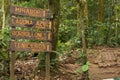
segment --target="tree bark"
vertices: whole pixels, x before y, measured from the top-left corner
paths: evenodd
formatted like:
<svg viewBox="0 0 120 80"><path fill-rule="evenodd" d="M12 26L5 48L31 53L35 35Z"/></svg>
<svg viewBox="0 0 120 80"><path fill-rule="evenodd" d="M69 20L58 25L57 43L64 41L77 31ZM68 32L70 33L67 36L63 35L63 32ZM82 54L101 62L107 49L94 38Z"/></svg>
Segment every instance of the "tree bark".
<svg viewBox="0 0 120 80"><path fill-rule="evenodd" d="M49 8L53 14L53 18L52 22L53 32L52 44L53 48L52 46L53 51L55 51L57 46L58 36L59 23L60 9L60 0L49 0ZM56 58L56 54L54 53L52 53L51 56L52 59Z"/></svg>
<svg viewBox="0 0 120 80"><path fill-rule="evenodd" d="M77 7L77 36L80 36L80 29L81 31L80 24L80 19L79 21L80 17L80 13L81 15L80 10L80 6L79 8L80 5L78 1L77 4L78 2Z"/></svg>
<svg viewBox="0 0 120 80"><path fill-rule="evenodd" d="M99 6L98 19L98 21L102 22L103 20L103 8L104 10L103 0L98 0Z"/></svg>
<svg viewBox="0 0 120 80"><path fill-rule="evenodd" d="M87 55L86 42L85 29L87 28L88 24L88 13L87 4L86 0L79 0L78 3L78 12L77 13L78 17L78 21L79 21L77 26L78 28L79 29L81 28L82 40L82 53L85 55L83 59L82 57L82 63L84 66L87 62ZM88 75L88 71L84 71L86 72L83 72L82 76L82 80L89 80ZM81 30L79 30L77 30L79 31ZM79 33L81 32L77 32ZM78 35L79 35L80 34L78 34Z"/></svg>
<svg viewBox="0 0 120 80"><path fill-rule="evenodd" d="M115 37L117 41L118 39L118 23L119 19L118 16L118 12L116 8L115 10L115 6L116 6L118 1L116 0L116 2L114 2L114 6L115 4L114 8L115 18Z"/></svg>
<svg viewBox="0 0 120 80"><path fill-rule="evenodd" d="M7 16L10 11L11 1L12 0L7 0L9 1L6 1L6 9L5 10Z"/></svg>

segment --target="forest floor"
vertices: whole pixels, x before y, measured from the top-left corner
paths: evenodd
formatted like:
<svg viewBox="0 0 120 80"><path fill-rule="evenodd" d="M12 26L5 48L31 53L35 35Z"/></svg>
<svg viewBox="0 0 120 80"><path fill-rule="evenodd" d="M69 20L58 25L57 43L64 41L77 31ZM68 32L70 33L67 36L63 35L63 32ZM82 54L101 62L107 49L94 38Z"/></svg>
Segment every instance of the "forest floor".
<svg viewBox="0 0 120 80"><path fill-rule="evenodd" d="M97 48L89 49L87 51L88 60L90 63L89 70L89 74L90 80L100 80L110 78L120 77L120 48L116 48L100 47L95 47ZM54 73L51 73L51 80L81 80L81 72L78 71L81 69L81 65L76 62L79 62L78 57L80 54L81 53L77 50L72 50L68 57L68 55L67 53L62 57L61 58L62 61L59 61L57 64L57 68L54 72L53 70ZM38 66L39 60L37 59L30 58L24 61L16 60L15 69L16 70L15 72L17 79L18 80L45 80L45 71L41 71L37 69L37 64Z"/></svg>

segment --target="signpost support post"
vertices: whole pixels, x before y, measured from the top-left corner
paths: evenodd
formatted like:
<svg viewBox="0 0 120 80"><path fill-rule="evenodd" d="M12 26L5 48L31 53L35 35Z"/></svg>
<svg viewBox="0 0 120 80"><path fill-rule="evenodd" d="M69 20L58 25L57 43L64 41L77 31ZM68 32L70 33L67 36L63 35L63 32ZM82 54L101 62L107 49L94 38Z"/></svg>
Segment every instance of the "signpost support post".
<svg viewBox="0 0 120 80"><path fill-rule="evenodd" d="M46 53L46 80L50 80L50 53Z"/></svg>
<svg viewBox="0 0 120 80"><path fill-rule="evenodd" d="M15 54L14 53L16 52L11 52L10 50L10 80L15 80L14 69L15 58Z"/></svg>

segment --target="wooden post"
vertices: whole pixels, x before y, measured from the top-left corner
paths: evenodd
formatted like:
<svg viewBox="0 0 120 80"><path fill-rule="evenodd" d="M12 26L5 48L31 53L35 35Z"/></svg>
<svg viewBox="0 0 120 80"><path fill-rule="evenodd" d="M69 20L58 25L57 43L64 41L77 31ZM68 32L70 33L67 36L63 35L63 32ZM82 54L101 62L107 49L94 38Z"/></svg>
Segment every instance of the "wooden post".
<svg viewBox="0 0 120 80"><path fill-rule="evenodd" d="M15 80L14 69L15 65L14 67L15 61L15 52L11 52L10 50L10 80Z"/></svg>
<svg viewBox="0 0 120 80"><path fill-rule="evenodd" d="M46 80L50 80L50 53L46 53Z"/></svg>

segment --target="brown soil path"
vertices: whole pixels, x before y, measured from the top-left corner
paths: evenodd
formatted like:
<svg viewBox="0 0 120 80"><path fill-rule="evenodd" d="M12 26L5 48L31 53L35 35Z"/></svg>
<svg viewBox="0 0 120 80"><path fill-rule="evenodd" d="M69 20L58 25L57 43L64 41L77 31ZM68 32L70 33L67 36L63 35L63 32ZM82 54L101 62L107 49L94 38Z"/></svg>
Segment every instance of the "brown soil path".
<svg viewBox="0 0 120 80"><path fill-rule="evenodd" d="M111 78L120 77L120 48L110 48L102 47L98 47L93 49L88 49L88 59L91 64L89 68L89 70L90 80L100 80L108 78ZM81 53L78 51L74 50L73 52L72 50L71 56L67 56L65 57L64 55L64 59L63 61L58 63L58 70L55 71L55 73L51 73L51 80L81 80L81 73L76 73L76 70L81 68L80 64L76 64L76 59L77 61L78 55ZM44 77L45 72L44 74L44 72L40 73L39 69L38 71L37 68L38 60L36 59L37 60L33 60L19 61L19 59L16 63L16 76L21 79L18 80L27 80L25 79L32 80L45 80ZM29 78L24 78L24 76L28 77Z"/></svg>

